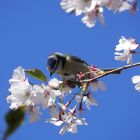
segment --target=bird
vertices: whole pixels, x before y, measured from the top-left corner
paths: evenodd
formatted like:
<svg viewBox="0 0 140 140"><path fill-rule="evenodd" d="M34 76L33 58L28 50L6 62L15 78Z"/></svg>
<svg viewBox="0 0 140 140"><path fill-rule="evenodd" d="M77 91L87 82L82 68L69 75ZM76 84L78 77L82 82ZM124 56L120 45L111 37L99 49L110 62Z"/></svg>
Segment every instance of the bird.
<svg viewBox="0 0 140 140"><path fill-rule="evenodd" d="M100 74L103 74L104 72L104 71L98 68L94 67L91 68L91 67L88 63L76 56L65 54L58 52L56 52L48 56L47 64L47 68L50 73L50 77L51 76L55 73L56 73L64 80L76 80L77 76L78 75L82 75L83 73L83 77L81 76L83 79L88 78L92 77L91 76L91 73L95 75L96 76ZM85 73L85 77L84 75Z"/></svg>

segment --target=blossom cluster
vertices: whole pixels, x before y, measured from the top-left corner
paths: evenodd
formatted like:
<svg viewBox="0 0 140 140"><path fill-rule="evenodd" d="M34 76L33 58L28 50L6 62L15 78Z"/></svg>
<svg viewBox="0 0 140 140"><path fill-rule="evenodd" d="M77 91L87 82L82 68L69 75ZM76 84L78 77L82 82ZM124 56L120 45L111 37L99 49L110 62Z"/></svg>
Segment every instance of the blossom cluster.
<svg viewBox="0 0 140 140"><path fill-rule="evenodd" d="M63 9L68 13L75 13L76 16L82 15L82 14L84 15L81 20L86 26L90 28L95 26L97 17L101 23L104 24L104 18L103 14L104 8L106 8L114 12L114 13L118 12L122 12L128 10L131 12L134 12L136 10L136 6L137 2L136 0L61 0L60 4L62 8Z"/></svg>
<svg viewBox="0 0 140 140"><path fill-rule="evenodd" d="M113 54L115 54L115 60L120 61L125 61L128 63L126 64L132 65L133 63L133 55L138 53L140 53L135 50L140 48L140 44L138 44L136 40L134 38L130 38L126 39L126 38L122 36L120 40L119 39L119 43L120 44L116 45L115 51L117 51ZM140 92L140 76L138 75L132 77L132 81L135 85L136 83L135 89Z"/></svg>
<svg viewBox="0 0 140 140"><path fill-rule="evenodd" d="M89 89L84 90L82 87L80 91L73 95L72 92L73 88L69 87L67 83L63 83L63 81L58 80L55 78L52 79L47 82L42 83L41 85L33 84L30 83L24 69L20 66L21 67L16 68L13 73L13 76L9 81L10 86L9 90L10 94L7 98L7 102L10 103L10 109L14 109L15 110L19 108L20 107L24 107L26 112L30 114L30 122L33 122L39 120L41 113L41 109L48 109L50 113L50 118L46 119L46 123L50 123L56 126L62 126L62 127L59 133L62 135L66 132L76 133L77 131L77 126L80 125L87 125L86 119L84 118L80 118L79 115L82 110L83 112L83 102L87 108L90 109L90 106L98 105L96 101L93 97L91 93L92 91L96 91L98 88L104 90L105 86L102 81L98 81L90 83L89 88ZM73 96L69 101L65 103L65 99L68 95ZM75 104L71 101L75 100L76 104Z"/></svg>
<svg viewBox="0 0 140 140"><path fill-rule="evenodd" d="M56 126L61 126L59 134L63 135L66 132L77 133L77 126L82 125L87 125L86 118L82 117L81 111L82 113L86 107L89 111L91 106L96 106L97 102L93 96L93 92L95 92L99 89L103 91L107 88L104 83L98 80L99 77L103 77L106 73L106 71L98 68L94 66L89 67L91 73L81 73L77 74L76 79L75 83L67 79L62 81L55 78L46 81L46 78L44 81L44 73L40 78L40 72L38 78L36 74L40 71L35 70L31 73L27 70L24 69L20 66L15 69L12 77L9 81L10 86L9 90L10 94L7 98L7 102L10 103L10 109L15 110L23 106L25 110L30 116L30 122L33 122L39 120L42 113L42 109L48 109L50 113L50 118L47 118L46 123L50 123ZM137 50L140 46L133 37L128 39L122 36L115 48L115 60L122 61L127 61L128 67L133 66L132 56L138 53ZM135 75L137 76L132 77L132 81L135 85L135 89L140 92L140 75ZM39 79L45 82L38 84L34 84L29 82L28 76L26 75L30 73L34 78L34 76ZM91 77L88 79L83 79L86 77ZM112 69L107 72L112 72L113 74Z"/></svg>
<svg viewBox="0 0 140 140"><path fill-rule="evenodd" d="M137 41L133 38L126 39L126 38L122 36L120 40L119 39L119 43L120 44L116 45L115 51L117 52L113 53L117 56L115 56L115 60L122 61L127 61L127 64L131 64L133 63L132 58L133 55L139 52L136 52L136 49L140 48L140 45L136 42Z"/></svg>

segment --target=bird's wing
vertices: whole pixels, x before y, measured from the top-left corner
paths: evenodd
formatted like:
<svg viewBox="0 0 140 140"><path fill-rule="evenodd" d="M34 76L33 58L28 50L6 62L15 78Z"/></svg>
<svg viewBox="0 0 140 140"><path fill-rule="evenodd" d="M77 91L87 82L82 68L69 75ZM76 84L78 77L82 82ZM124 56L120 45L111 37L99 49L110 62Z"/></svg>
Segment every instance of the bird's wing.
<svg viewBox="0 0 140 140"><path fill-rule="evenodd" d="M89 66L89 64L83 60L76 56L70 55L66 55L68 56L72 59L78 62L83 63L88 66Z"/></svg>

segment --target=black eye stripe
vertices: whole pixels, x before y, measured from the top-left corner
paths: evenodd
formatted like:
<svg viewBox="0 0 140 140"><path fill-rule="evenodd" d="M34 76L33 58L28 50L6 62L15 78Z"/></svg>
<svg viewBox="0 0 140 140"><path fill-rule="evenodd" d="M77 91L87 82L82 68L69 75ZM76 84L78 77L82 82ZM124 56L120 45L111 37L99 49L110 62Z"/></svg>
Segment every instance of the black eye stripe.
<svg viewBox="0 0 140 140"><path fill-rule="evenodd" d="M47 66L49 70L50 71L54 73L55 72L57 72L64 67L66 59L64 56L56 55L57 56L53 55L49 57L48 56Z"/></svg>
<svg viewBox="0 0 140 140"><path fill-rule="evenodd" d="M55 66L55 70L53 71L56 71L58 66L60 62L59 58L56 62Z"/></svg>

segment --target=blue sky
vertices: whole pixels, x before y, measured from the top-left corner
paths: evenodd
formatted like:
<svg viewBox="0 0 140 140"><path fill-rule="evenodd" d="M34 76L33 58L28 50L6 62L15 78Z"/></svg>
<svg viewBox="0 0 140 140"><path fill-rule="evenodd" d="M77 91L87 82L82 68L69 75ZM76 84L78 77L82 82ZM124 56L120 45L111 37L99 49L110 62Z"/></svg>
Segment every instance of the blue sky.
<svg viewBox="0 0 140 140"><path fill-rule="evenodd" d="M73 15L69 15L64 12L59 5L60 1L56 0L40 0L42 1L34 0L0 0L0 46L1 50L0 55L0 109L1 107L0 116L0 136L6 127L3 118L9 106L5 100L8 93L9 86L8 81L11 78L13 69L18 66L22 66L27 69L30 68L40 68L49 78L49 75L45 67L47 58L48 55L56 51L75 55L80 57L87 61L89 64L93 64L99 67L106 68L121 66L125 63L118 62L114 60L114 55L113 55L115 46L122 35L126 37L135 37L140 44L140 15L138 11L135 15L131 15L127 12L115 14L109 11L105 11L105 18L106 24L104 28L98 21L95 28L89 29L80 22L80 18ZM125 71L120 75L112 75L101 79L107 84L107 89L104 93L100 91L95 94L99 105L91 110L85 112L85 117L87 118L88 126L79 127L78 134L74 135L68 133L63 136L58 135L59 129L57 127L44 123L48 116L47 113L43 114L40 121L33 124L30 124L27 119L24 123L8 140L36 140L40 139L45 140L79 140L91 139L98 140L140 140L140 94L134 90L134 86L131 82L131 78L133 75L140 74L139 68L133 68L133 69ZM139 55L135 57L135 62L139 61Z"/></svg>

